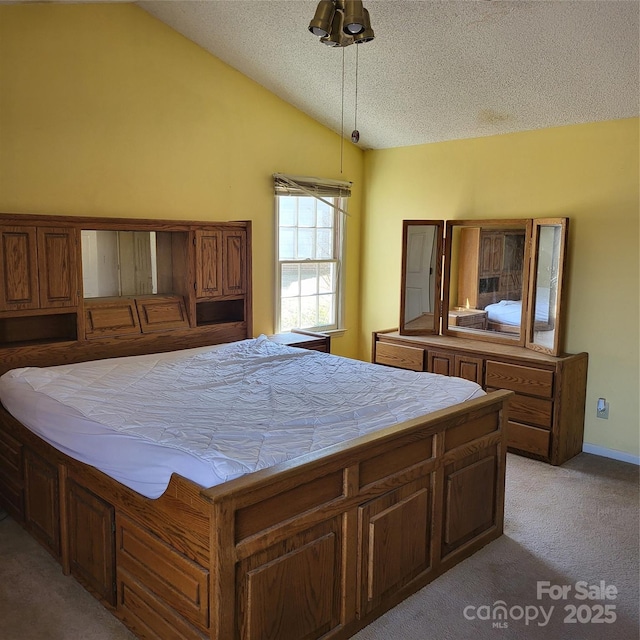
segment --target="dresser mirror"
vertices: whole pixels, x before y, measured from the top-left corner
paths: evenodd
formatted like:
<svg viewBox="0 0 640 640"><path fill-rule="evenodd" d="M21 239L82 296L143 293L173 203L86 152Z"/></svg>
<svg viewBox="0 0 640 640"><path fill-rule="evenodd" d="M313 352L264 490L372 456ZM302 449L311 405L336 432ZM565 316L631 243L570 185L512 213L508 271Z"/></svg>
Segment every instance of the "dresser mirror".
<svg viewBox="0 0 640 640"><path fill-rule="evenodd" d="M81 230L82 271L84 298L131 296L164 293L171 293L172 283L172 267L171 234L164 232L142 231L94 230Z"/></svg>
<svg viewBox="0 0 640 640"><path fill-rule="evenodd" d="M438 221L403 221L403 236L400 334L407 335L446 334L520 346L555 355L561 352L562 279L565 256L567 219L468 220L447 221L442 241L442 223Z"/></svg>
<svg viewBox="0 0 640 640"><path fill-rule="evenodd" d="M526 309L528 278L526 267L529 263L528 244L526 240L530 235L531 225L529 220L506 220L502 221L456 221L447 223L445 267L448 278L448 286L445 292L447 314L443 316L443 332L448 333L464 333L482 339L488 337L495 341L509 343L524 344L526 325Z"/></svg>
<svg viewBox="0 0 640 640"><path fill-rule="evenodd" d="M403 283L401 289L401 304L402 332L407 335L418 335L428 333L438 333L440 321L440 292L442 268L442 253L443 221L403 221Z"/></svg>
<svg viewBox="0 0 640 640"><path fill-rule="evenodd" d="M562 299L561 294L565 260L567 219L557 219L555 220L534 220L532 245L536 259L531 270L531 279L529 308L534 311L527 338L527 347L557 355L560 351L560 343L561 329L560 324Z"/></svg>

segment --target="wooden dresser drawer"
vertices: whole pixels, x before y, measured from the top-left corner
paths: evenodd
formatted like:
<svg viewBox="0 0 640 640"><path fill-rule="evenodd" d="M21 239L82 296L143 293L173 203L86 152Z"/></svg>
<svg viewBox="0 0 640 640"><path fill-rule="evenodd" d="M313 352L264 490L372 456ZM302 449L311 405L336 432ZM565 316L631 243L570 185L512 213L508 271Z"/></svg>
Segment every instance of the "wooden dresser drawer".
<svg viewBox="0 0 640 640"><path fill-rule="evenodd" d="M546 399L526 396L516 393L512 398L509 404L509 418L515 421L547 429L551 429L553 425L553 401ZM488 392L498 390L487 386L486 391Z"/></svg>
<svg viewBox="0 0 640 640"><path fill-rule="evenodd" d="M550 400L524 396L517 393L512 399L509 406L509 414L510 418L519 422L530 424L547 429L551 429L553 424L553 402Z"/></svg>
<svg viewBox="0 0 640 640"><path fill-rule="evenodd" d="M509 421L507 427L507 446L543 457L548 457L550 445L551 435L550 431Z"/></svg>
<svg viewBox="0 0 640 640"><path fill-rule="evenodd" d="M486 367L485 386L501 389L508 389L528 395L546 398L552 398L554 389L554 375L553 371L487 360Z"/></svg>
<svg viewBox="0 0 640 640"><path fill-rule="evenodd" d="M392 344L379 341L376 346L375 355L375 363L417 371L424 371L425 350L421 348L397 344Z"/></svg>

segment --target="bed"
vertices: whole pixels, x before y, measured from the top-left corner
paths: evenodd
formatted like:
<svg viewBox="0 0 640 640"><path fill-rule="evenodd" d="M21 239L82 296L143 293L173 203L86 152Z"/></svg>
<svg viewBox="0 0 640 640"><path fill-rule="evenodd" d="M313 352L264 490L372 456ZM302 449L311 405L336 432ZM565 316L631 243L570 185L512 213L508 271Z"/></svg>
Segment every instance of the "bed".
<svg viewBox="0 0 640 640"><path fill-rule="evenodd" d="M29 367L13 370L0 377L0 400L14 417L58 450L98 469L147 498L156 499L164 493L174 472L204 487L211 487L332 445L339 444L395 424L484 395L480 386L462 379L383 369L364 362L276 344L263 335L256 339L180 351L41 368ZM153 404L143 403L145 398L153 398Z"/></svg>
<svg viewBox="0 0 640 640"><path fill-rule="evenodd" d="M59 561L63 571L79 581L142 640L292 640L347 637L502 533L503 519L506 408L510 391L478 396L473 386L433 407L422 403L428 391L416 386L423 373L398 378L391 368L359 369L360 383L345 377L356 406L339 405L337 384L350 361L333 356L313 357L297 349L274 352L276 337L252 339L251 223L155 220L0 214L0 249L12 258L0 261L0 375L5 374L0 411L0 505ZM158 292L108 298L85 298L82 236L86 230L155 232ZM292 390L298 389L297 406L285 408L273 434L260 433L252 419ZM126 377L142 380L144 412L124 401L129 384L104 385L105 373L121 365ZM200 402L216 385L199 366L235 352L218 382L228 393L206 405ZM228 431L225 442L240 441L240 453L208 447L201 421ZM319 406L307 392L306 375L331 403ZM172 396L159 374L157 366L183 383ZM234 375L258 395L237 393L226 385ZM328 337L314 336L305 345L328 351ZM134 374L132 355L156 364ZM311 438L298 437L309 418L318 423ZM278 360L294 373L276 375L268 364ZM182 445L179 432L192 429L191 449ZM272 446L250 453L255 439L269 440ZM187 427L186 414L199 410L201 422ZM243 359L250 349L258 349L261 362ZM382 385L367 395L371 375ZM102 402L110 389L116 400L108 407ZM279 389L269 392L264 385L279 381ZM82 373L67 367L84 362ZM336 418L352 416L348 426Z"/></svg>
<svg viewBox="0 0 640 640"><path fill-rule="evenodd" d="M522 300L501 300L495 303L489 304L483 309L487 312L488 327L492 330L510 333L519 333L522 316ZM536 297L534 327L536 331L551 331L554 327L554 313L550 306L550 292L549 288L538 287Z"/></svg>
<svg viewBox="0 0 640 640"><path fill-rule="evenodd" d="M456 390L446 389L447 377L397 370L275 344L265 337L181 352L88 362L79 373L74 364L42 369L18 367L2 377L0 424L0 497L5 507L59 560L64 571L73 575L140 638L189 639L347 638L391 607L502 533L505 450L503 425L508 391L485 394L475 385L459 379ZM236 459L226 449L209 454L207 472L188 461L197 456L175 440L177 430L190 430L183 416L196 397L216 384L205 381L202 365L215 360L219 387L228 386L226 399L198 404L195 412L215 420L216 429L228 426L227 441L248 429L252 438L274 439L266 450ZM138 384L160 409L146 418L128 404ZM300 390L282 415L262 412L266 402L279 403L284 386ZM136 459L148 460L157 473L154 478L126 477ZM269 436L256 435L251 413L277 427ZM178 381L179 395L157 391L167 375ZM158 447L172 449L166 469L149 452ZM265 388L247 397L229 382L235 375L245 390L262 383ZM79 445L67 432L73 428L99 447ZM333 400L333 407L307 393L324 379L319 395ZM153 436L149 422L162 422L166 437ZM293 437L312 421L312 439ZM184 391L183 401L171 418L167 412ZM353 407L340 395L350 384ZM107 389L114 393L117 402L102 402ZM113 471L114 459L124 462L124 471ZM204 450L198 425L195 449ZM424 402L428 387L435 405ZM123 442L134 442L128 454Z"/></svg>

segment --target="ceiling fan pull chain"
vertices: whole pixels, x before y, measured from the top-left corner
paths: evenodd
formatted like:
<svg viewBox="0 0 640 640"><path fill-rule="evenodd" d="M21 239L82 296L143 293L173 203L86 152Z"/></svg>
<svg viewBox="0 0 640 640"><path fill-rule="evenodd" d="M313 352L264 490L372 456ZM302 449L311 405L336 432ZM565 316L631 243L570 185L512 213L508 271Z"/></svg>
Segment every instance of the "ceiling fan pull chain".
<svg viewBox="0 0 640 640"><path fill-rule="evenodd" d="M358 143L360 136L359 132L357 128L357 113L358 91L358 63L359 47L360 46L356 45L356 56L355 79L355 99L354 122L354 129L351 134L351 139L354 144Z"/></svg>

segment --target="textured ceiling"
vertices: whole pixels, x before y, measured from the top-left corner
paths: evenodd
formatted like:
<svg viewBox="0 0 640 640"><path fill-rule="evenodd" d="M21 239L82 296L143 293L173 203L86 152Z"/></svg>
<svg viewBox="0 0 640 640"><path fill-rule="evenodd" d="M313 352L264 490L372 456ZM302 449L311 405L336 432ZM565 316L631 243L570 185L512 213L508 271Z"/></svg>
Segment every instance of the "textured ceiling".
<svg viewBox="0 0 640 640"><path fill-rule="evenodd" d="M316 0L142 0L135 4L326 126L349 137L355 121L355 62L357 49L359 58L357 117L361 148L386 148L635 116L639 116L640 0L493 0L365 0L376 35L374 42L332 50L306 30L317 4ZM344 100L342 94L343 54L345 67Z"/></svg>
<svg viewBox="0 0 640 640"><path fill-rule="evenodd" d="M306 28L315 11L316 1L298 0L192 0L188 1L141 1L136 4L235 68L335 131L342 130L342 60L344 52L346 73L344 107L344 131L348 138L355 120L355 57L357 47L359 59L357 121L362 148L385 148L635 116L639 114L639 1L475 1L365 0L376 35L374 42L335 50L320 43Z"/></svg>

